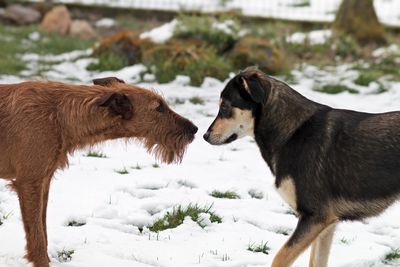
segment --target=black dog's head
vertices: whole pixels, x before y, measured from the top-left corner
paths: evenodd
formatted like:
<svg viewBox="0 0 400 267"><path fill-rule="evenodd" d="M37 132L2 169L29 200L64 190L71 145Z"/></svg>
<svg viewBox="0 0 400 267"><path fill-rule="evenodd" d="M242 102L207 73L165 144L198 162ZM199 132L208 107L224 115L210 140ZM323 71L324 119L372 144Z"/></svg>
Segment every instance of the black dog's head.
<svg viewBox="0 0 400 267"><path fill-rule="evenodd" d="M264 73L253 67L249 67L230 80L222 92L220 99L220 108L217 116L203 137L208 143L215 145L220 145L229 143L239 138L246 136L254 136L255 115L258 108L265 103L268 93L268 91L271 86Z"/></svg>

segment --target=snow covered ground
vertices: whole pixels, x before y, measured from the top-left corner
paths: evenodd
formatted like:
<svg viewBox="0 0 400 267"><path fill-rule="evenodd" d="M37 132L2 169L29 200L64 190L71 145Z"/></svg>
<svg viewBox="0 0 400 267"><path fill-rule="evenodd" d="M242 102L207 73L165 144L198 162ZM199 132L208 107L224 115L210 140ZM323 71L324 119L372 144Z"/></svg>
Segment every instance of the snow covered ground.
<svg viewBox="0 0 400 267"><path fill-rule="evenodd" d="M52 2L64 3L93 4L97 5L141 9L164 10L199 10L205 12L211 12L231 10L239 10L245 15L250 16L276 18L281 19L315 21L321 21L328 22L334 20L334 15L341 1L341 0L251 0L55 0ZM381 22L389 25L400 26L400 1L396 0L375 0L374 2L377 14ZM43 0L29 0L32 2L40 2Z"/></svg>
<svg viewBox="0 0 400 267"><path fill-rule="evenodd" d="M49 252L53 266L88 267L124 266L147 267L153 266L168 267L213 267L245 267L268 266L298 221L274 190L274 180L252 139L246 138L226 146L214 147L203 141L201 137L217 112L219 95L225 83L208 77L200 88L189 86L187 77L179 77L169 84L139 83L141 87L154 88L163 94L174 110L190 119L200 127L195 141L191 144L181 165L160 165L158 169L153 158L134 142L127 144L123 141L105 142L94 149L105 154L106 158L86 157L88 150L78 151L70 157L70 168L57 173L52 182L48 212ZM387 266L383 261L384 256L392 250L400 247L400 205L396 204L379 217L362 222L343 223L339 226L334 239L330 262L330 266L350 267ZM330 95L311 90L316 80L326 81L349 80L355 75L344 66L330 70L323 71L311 66L305 66L302 71L293 72L298 83L292 86L309 98L332 106L374 112L400 110L400 83L392 83L389 91L381 94L371 94L367 87L360 95L345 93ZM25 242L23 228L16 195L6 187L6 182L0 179L0 217L7 216L0 228L0 267L29 266L23 258ZM78 51L60 56L41 58L35 55L25 55L25 60L30 61L29 69L34 70L37 60L64 60L61 64L56 65L45 75L50 79L88 83L95 77L116 76L130 83L137 83L144 67L140 65L131 66L115 72L89 72L84 68L93 60L79 56L89 54L89 51ZM191 203L203 206L213 205L212 210L222 217L222 224L210 223L203 229L189 219L177 228L163 231L158 234L149 231L146 227L177 205L187 205ZM209 196L213 190L237 192L241 199L220 199ZM249 244L259 244L265 241L271 249L269 255L247 251ZM62 252L74 251L71 261L61 262L58 254ZM294 266L308 266L308 252L299 258ZM0 83L21 81L20 77L0 76ZM195 96L204 100L204 104L194 104L189 100ZM72 220L85 225L72 227L67 226ZM126 169L129 174L120 174L116 171ZM400 266L399 261L391 266ZM28 69L23 75L30 75ZM261 199L251 197L257 194ZM138 231L144 226L143 232Z"/></svg>

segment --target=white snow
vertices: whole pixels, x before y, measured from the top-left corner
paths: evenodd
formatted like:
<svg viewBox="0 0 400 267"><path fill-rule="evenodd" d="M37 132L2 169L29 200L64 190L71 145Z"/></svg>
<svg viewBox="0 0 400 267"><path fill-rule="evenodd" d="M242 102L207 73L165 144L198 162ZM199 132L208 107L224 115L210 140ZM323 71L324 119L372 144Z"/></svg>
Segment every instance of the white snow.
<svg viewBox="0 0 400 267"><path fill-rule="evenodd" d="M98 27L102 27L107 28L111 27L115 25L115 20L111 18L103 18L101 19L97 21L96 21L95 25Z"/></svg>
<svg viewBox="0 0 400 267"><path fill-rule="evenodd" d="M324 44L332 35L332 31L330 30L316 30L307 33L299 32L294 33L286 38L286 42L292 43L305 44L306 40L311 45Z"/></svg>
<svg viewBox="0 0 400 267"><path fill-rule="evenodd" d="M157 43L163 43L165 42L172 37L176 26L177 26L178 22L176 19L175 19L170 22L162 25L147 32L144 32L140 34L140 38L145 39L143 38L148 38L154 42Z"/></svg>
<svg viewBox="0 0 400 267"><path fill-rule="evenodd" d="M70 167L63 171L58 171L52 181L48 211L49 253L53 266L88 267L126 266L145 267L155 266L170 267L254 267L269 266L275 254L289 237L283 234L292 232L298 221L274 189L274 179L261 157L258 149L251 138L245 138L228 145L216 147L208 144L201 137L217 113L219 95L225 83L212 78L206 78L201 87L191 87L187 77L179 76L174 82L167 84L148 82L138 84L146 88L153 88L160 92L177 112L191 119L200 128L197 137L190 146L181 165L162 165L153 168L154 160L137 142L112 141L101 144L92 149L104 153L108 158L85 157L87 150L79 151L70 156ZM383 257L393 249L400 248L400 205L396 204L379 217L360 222L341 223L334 238L329 266L337 267L352 266L384 266ZM331 106L373 112L400 110L400 83L392 83L389 91L381 94L370 94L367 88L358 95L346 93L330 95L311 90L317 82L321 83L340 80L348 83L356 74L346 64L337 68L321 70L312 66L304 66L302 71L293 72L298 83L292 86L308 98ZM8 189L4 180L0 180L0 216L10 214L0 227L0 267L29 266L23 258L25 242L23 228L16 194ZM50 60L58 59L63 61L45 74L47 79L68 80L72 79L89 84L94 77L116 76L130 83L138 83L140 74L145 68L141 65L131 66L115 72L90 72L85 69L92 59L78 59L81 54L86 55L87 51L44 57ZM177 205L189 205L190 203L205 206L213 205L213 211L224 219L221 224L210 223L208 215L202 214L204 229L188 218L177 228L163 231L158 234L149 231L146 227ZM241 198L233 200L212 198L209 194L214 190L236 192ZM247 251L249 244L259 244L266 241L271 249L269 255ZM73 250L72 259L67 262L60 262L58 252ZM308 266L308 251L293 266ZM12 76L1 76L1 83L16 82L22 78ZM196 95L205 101L204 105L194 105L188 100ZM32 66L41 58L34 55L25 55L24 59L32 62ZM65 226L73 220L86 225L73 227ZM128 169L129 174L121 175L114 170Z"/></svg>

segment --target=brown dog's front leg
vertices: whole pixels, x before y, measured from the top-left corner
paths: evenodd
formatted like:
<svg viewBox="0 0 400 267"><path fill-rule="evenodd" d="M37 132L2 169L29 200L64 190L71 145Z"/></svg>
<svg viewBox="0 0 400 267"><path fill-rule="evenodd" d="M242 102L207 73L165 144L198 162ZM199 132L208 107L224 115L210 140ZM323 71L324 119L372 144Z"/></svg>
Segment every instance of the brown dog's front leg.
<svg viewBox="0 0 400 267"><path fill-rule="evenodd" d="M47 208L49 193L51 178L52 177L50 177L45 180L44 179L42 190L43 188L42 200L43 198L42 207L42 223L45 236L46 246L47 248L48 246L47 225ZM50 258L48 258L49 263L50 262Z"/></svg>
<svg viewBox="0 0 400 267"><path fill-rule="evenodd" d="M47 248L43 226L42 215L43 209L42 205L43 201L43 186L42 179L30 179L18 178L16 184L16 188L19 200L23 222L25 230L27 244L26 248L27 252L26 258L33 263L33 267L49 267Z"/></svg>
<svg viewBox="0 0 400 267"><path fill-rule="evenodd" d="M334 221L329 222L326 218L317 218L313 216L302 216L299 220L296 228L294 232L290 238L286 243L279 251L273 260L272 267L289 267L296 259L317 237L324 229L334 222Z"/></svg>

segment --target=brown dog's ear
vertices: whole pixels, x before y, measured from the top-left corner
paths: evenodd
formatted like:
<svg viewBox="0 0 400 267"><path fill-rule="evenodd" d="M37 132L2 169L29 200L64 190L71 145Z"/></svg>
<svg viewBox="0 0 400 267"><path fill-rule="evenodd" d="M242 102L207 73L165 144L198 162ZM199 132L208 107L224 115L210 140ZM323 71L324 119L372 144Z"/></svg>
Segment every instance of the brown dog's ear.
<svg viewBox="0 0 400 267"><path fill-rule="evenodd" d="M125 83L124 81L118 78L114 77L104 77L106 78L102 78L94 79L93 82L95 85L106 86L110 86L114 83Z"/></svg>
<svg viewBox="0 0 400 267"><path fill-rule="evenodd" d="M252 100L256 103L262 103L265 101L266 95L266 90L270 88L270 83L267 81L261 81L260 77L257 77L259 76L255 74L248 77L246 77L240 76L240 80L239 82L243 87L245 91L249 94Z"/></svg>
<svg viewBox="0 0 400 267"><path fill-rule="evenodd" d="M124 119L128 120L132 118L133 114L133 110L131 101L129 99L125 94L117 93L111 93L102 97L98 100L97 105L103 107L107 107L114 113L118 115L121 115Z"/></svg>

